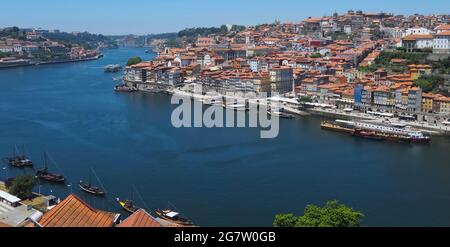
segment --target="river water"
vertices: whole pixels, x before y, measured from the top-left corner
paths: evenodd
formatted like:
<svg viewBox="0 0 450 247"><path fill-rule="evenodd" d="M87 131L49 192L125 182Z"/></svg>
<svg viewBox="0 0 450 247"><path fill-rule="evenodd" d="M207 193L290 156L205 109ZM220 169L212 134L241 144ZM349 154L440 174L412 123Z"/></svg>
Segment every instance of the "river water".
<svg viewBox="0 0 450 247"><path fill-rule="evenodd" d="M148 59L155 56L137 48L121 48L116 50L105 50L105 57L97 61L0 70L0 156L10 156L14 144L26 146L27 152L39 168L42 164L43 151L47 151L56 165L50 164L49 169L63 172L73 186L40 185L40 190L45 194L54 194L63 198L70 193L75 193L95 207L125 214L115 203L115 198L133 198L139 206L149 209L176 207L197 224L203 226L271 226L275 214L290 212L301 215L307 203L323 204L328 200L336 199L366 214L363 226L450 226L450 138L436 137L429 146L388 143L361 139L320 129L321 118L281 119L279 137L275 139L260 139L260 130L245 128L173 128L169 117L176 106L170 104L170 97L164 95L136 94L117 94L113 90L112 74L104 74L103 67L108 64L123 63L130 57L138 55ZM94 169L109 194L105 199L94 198L81 192L78 187L78 180L88 180L90 167ZM19 170L2 165L0 179L35 172L32 170Z"/></svg>

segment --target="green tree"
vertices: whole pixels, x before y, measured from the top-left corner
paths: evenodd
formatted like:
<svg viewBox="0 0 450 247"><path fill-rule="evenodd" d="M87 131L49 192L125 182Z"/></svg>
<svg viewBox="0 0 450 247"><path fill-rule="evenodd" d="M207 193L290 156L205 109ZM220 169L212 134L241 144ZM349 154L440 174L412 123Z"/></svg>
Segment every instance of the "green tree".
<svg viewBox="0 0 450 247"><path fill-rule="evenodd" d="M425 92L429 92L433 90L433 84L429 81L425 79L420 78L414 81L414 85L415 85L419 87Z"/></svg>
<svg viewBox="0 0 450 247"><path fill-rule="evenodd" d="M304 216L297 217L292 214L278 215L275 217L274 226L277 227L359 227L360 223L364 216L361 212L356 211L349 207L336 201L328 201L324 207L319 207L315 205L308 205L305 209Z"/></svg>
<svg viewBox="0 0 450 247"><path fill-rule="evenodd" d="M33 189L37 182L37 180L34 176L30 175L24 175L26 176L21 176L14 179L11 186L10 191L10 193L22 199L30 197L32 193L32 189Z"/></svg>
<svg viewBox="0 0 450 247"><path fill-rule="evenodd" d="M443 84L445 80L442 77L434 75L422 75L420 78L414 81L414 85L420 87L424 92L439 91L439 87Z"/></svg>
<svg viewBox="0 0 450 247"><path fill-rule="evenodd" d="M298 220L298 216L297 218L294 214L279 214L275 216L275 220L273 224L276 227L291 227L295 226Z"/></svg>
<svg viewBox="0 0 450 247"><path fill-rule="evenodd" d="M142 60L140 57L133 57L129 59L127 63L127 66L129 66L137 64L143 61Z"/></svg>

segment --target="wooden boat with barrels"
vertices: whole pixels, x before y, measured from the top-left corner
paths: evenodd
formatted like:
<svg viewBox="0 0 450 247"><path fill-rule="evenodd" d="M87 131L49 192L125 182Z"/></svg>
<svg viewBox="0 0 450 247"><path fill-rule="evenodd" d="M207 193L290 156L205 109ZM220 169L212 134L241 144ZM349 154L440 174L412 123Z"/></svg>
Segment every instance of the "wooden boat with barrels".
<svg viewBox="0 0 450 247"><path fill-rule="evenodd" d="M65 182L65 177L62 175L54 173L48 172L48 168L45 168L37 171L37 177L40 179L51 182L57 183L61 183Z"/></svg>
<svg viewBox="0 0 450 247"><path fill-rule="evenodd" d="M63 175L55 173L49 172L48 169L47 162L48 164L47 157L47 153L44 153L44 168L39 170L38 170L36 174L39 179L44 180L49 182L58 183L63 183L65 182L65 178Z"/></svg>
<svg viewBox="0 0 450 247"><path fill-rule="evenodd" d="M91 167L90 169L89 178L88 182L83 181L81 180L79 184L79 186L81 189L83 191L90 194L97 196L102 196L106 195L106 190L105 190L103 185L93 169ZM91 174L93 174L97 180L101 187L95 186L92 184L91 179Z"/></svg>
<svg viewBox="0 0 450 247"><path fill-rule="evenodd" d="M193 222L191 220L181 217L181 215L177 212L169 210L163 210L157 209L155 212L156 216L157 216L162 219L171 223L182 226L194 226Z"/></svg>
<svg viewBox="0 0 450 247"><path fill-rule="evenodd" d="M13 156L5 158L6 163L13 167L20 168L31 167L33 166L33 162L30 160L26 158L25 152L25 148L23 145L22 149L22 153L20 153L16 145L14 148Z"/></svg>
<svg viewBox="0 0 450 247"><path fill-rule="evenodd" d="M118 198L117 197L117 201L122 208L126 211L130 213L135 213L139 208L135 206L133 201L131 200L121 200Z"/></svg>
<svg viewBox="0 0 450 247"><path fill-rule="evenodd" d="M80 181L79 186L81 189L82 190L87 193L98 196L102 196L106 195L106 192L102 189L98 187L92 185L91 183Z"/></svg>

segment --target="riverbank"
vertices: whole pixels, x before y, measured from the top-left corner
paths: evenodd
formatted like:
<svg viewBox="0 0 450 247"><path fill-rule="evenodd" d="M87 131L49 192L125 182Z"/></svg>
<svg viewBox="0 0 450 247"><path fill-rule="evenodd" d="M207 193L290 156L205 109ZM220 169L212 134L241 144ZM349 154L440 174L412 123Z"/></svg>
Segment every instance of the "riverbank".
<svg viewBox="0 0 450 247"><path fill-rule="evenodd" d="M41 62L28 60L27 62L22 61L15 63L11 63L16 61L14 61L6 63L1 63L0 61L0 69L4 69L21 67L34 66L44 65L57 64L70 63L83 62L97 60L103 57L103 53L98 55L93 57L91 57L76 59L57 60L51 61Z"/></svg>
<svg viewBox="0 0 450 247"><path fill-rule="evenodd" d="M185 91L178 89L170 89L163 92L171 94L181 97L190 97L191 99L203 102L216 98L220 98L222 102L226 103L228 101L234 102L236 99L244 102L248 102L248 104L259 104L268 105L272 102L277 102L286 110L294 115L301 117L305 117L311 115L315 115L329 118L351 120L362 120L374 123L379 123L389 121L392 123L407 125L414 127L425 133L432 135L441 135L450 136L450 126L441 125L415 121L405 121L395 117L378 117L366 113L355 111L346 111L342 109L319 107L311 107L301 103L292 98L282 97L274 97L265 99L253 98L245 98L233 96L229 96L216 93L203 95Z"/></svg>

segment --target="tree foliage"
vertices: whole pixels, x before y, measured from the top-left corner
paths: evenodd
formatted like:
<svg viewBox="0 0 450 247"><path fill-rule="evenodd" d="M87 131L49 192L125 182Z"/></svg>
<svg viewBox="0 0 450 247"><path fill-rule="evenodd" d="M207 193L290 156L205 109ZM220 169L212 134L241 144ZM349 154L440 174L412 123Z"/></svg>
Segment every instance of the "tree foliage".
<svg viewBox="0 0 450 247"><path fill-rule="evenodd" d="M319 53L312 53L314 54L310 54L310 58L320 58L323 56Z"/></svg>
<svg viewBox="0 0 450 247"><path fill-rule="evenodd" d="M439 73L446 74L450 74L450 57L446 57L448 58L441 60L436 63L434 67L438 70Z"/></svg>
<svg viewBox="0 0 450 247"><path fill-rule="evenodd" d="M445 80L442 77L434 75L423 75L418 79L414 81L414 85L419 87L425 92L438 91L440 86L442 86Z"/></svg>
<svg viewBox="0 0 450 247"><path fill-rule="evenodd" d="M129 66L137 64L143 61L142 60L140 57L133 57L129 59L127 63L127 66Z"/></svg>
<svg viewBox="0 0 450 247"><path fill-rule="evenodd" d="M207 36L211 35L216 34L224 35L228 33L228 31L235 32L239 32L245 30L246 26L236 25L232 25L230 30L229 31L227 25L223 25L219 27L211 27L207 28L207 27L192 28L188 28L178 32L178 37L190 37Z"/></svg>
<svg viewBox="0 0 450 247"><path fill-rule="evenodd" d="M275 216L274 226L277 227L294 227L296 224L298 220L298 217L291 213L287 214L280 214Z"/></svg>
<svg viewBox="0 0 450 247"><path fill-rule="evenodd" d="M57 32L47 32L42 35L51 40L60 42L66 45L79 45L85 48L96 48L97 44L101 42L112 45L116 45L114 40L108 37L101 34L93 34L86 32L77 33Z"/></svg>
<svg viewBox="0 0 450 247"><path fill-rule="evenodd" d="M284 214L276 215L275 220L273 225L276 227L359 227L360 223L364 216L361 212L356 211L349 207L336 201L328 201L324 207L319 207L315 205L309 205L305 208L304 215L297 217L292 214Z"/></svg>
<svg viewBox="0 0 450 247"><path fill-rule="evenodd" d="M26 40L26 36L24 31L21 30L17 27L9 27L7 28L2 29L4 30L0 30L0 37L4 37L16 39L22 40Z"/></svg>
<svg viewBox="0 0 450 247"><path fill-rule="evenodd" d="M164 42L164 46L166 47L175 48L180 48L184 46L182 44L179 40L175 39L168 39Z"/></svg>
<svg viewBox="0 0 450 247"><path fill-rule="evenodd" d="M14 179L12 183L12 185L10 189L10 193L20 198L24 199L30 197L32 193L32 189L33 189L37 182L37 180L34 176L30 175L24 175L26 176L21 176Z"/></svg>

